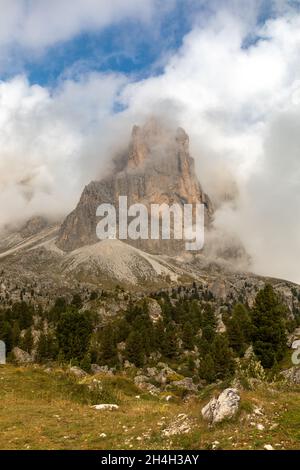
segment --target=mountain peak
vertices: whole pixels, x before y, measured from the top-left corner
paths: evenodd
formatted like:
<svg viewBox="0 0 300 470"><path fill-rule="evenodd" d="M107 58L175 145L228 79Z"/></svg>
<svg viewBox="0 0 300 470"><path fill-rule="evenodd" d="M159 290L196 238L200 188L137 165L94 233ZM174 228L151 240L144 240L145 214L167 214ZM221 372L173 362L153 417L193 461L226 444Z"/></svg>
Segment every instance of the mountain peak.
<svg viewBox="0 0 300 470"><path fill-rule="evenodd" d="M170 155L175 155L177 151L181 148L188 154L189 152L189 138L185 131L180 127L176 129L166 126L166 124L151 116L143 126L134 125L132 131L128 155L127 168L140 168L143 164L150 165L154 163L157 165L158 161L164 158L170 160Z"/></svg>
<svg viewBox="0 0 300 470"><path fill-rule="evenodd" d="M110 176L98 181L91 182L84 190L76 208L65 220L61 228L57 243L58 247L66 251L71 251L82 246L97 242L96 233L97 220L96 215L97 208L100 204L109 203L117 207L119 196L127 196L129 206L135 203L142 203L148 208L153 204L160 204L164 203L171 205L175 203L182 205L186 203L191 204L204 203L206 213L206 221L210 220L213 210L209 197L204 193L195 172L194 161L189 152L189 138L186 132L181 128L172 128L154 118L150 118L143 126L133 126L127 155L123 156L121 164L117 160L115 170ZM134 245L147 251L158 253L166 253L174 249L173 244L170 240L137 240Z"/></svg>

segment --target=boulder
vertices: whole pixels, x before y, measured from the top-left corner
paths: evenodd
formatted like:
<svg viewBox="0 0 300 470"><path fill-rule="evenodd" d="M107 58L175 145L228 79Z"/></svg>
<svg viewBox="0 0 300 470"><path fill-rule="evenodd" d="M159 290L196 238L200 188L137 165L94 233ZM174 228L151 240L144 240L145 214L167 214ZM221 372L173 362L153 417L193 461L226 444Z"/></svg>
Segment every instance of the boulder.
<svg viewBox="0 0 300 470"><path fill-rule="evenodd" d="M197 385L194 384L192 378L187 377L181 380L171 382L171 386L172 385L180 389L185 390L191 392L197 392L198 390L198 389Z"/></svg>
<svg viewBox="0 0 300 470"><path fill-rule="evenodd" d="M226 332L226 326L223 321L222 318L221 314L220 316L217 317L217 323L216 332L218 333L222 333Z"/></svg>
<svg viewBox="0 0 300 470"><path fill-rule="evenodd" d="M292 367L292 368L282 371L281 374L288 382L295 384L300 384L300 367Z"/></svg>
<svg viewBox="0 0 300 470"><path fill-rule="evenodd" d="M149 392L152 395L157 395L160 393L160 389L154 385L150 383L149 384L150 379L151 378L145 375L137 375L134 379L134 381L135 385L141 389L141 390Z"/></svg>
<svg viewBox="0 0 300 470"><path fill-rule="evenodd" d="M27 352L18 347L14 347L12 351L12 352L15 362L22 364L31 363L33 362L33 357Z"/></svg>
<svg viewBox="0 0 300 470"><path fill-rule="evenodd" d="M149 383L145 383L147 384L144 384L144 389L149 393L154 396L159 395L160 393L160 389L154 385Z"/></svg>
<svg viewBox="0 0 300 470"><path fill-rule="evenodd" d="M101 366L100 366L97 364L91 364L91 373L96 374L101 373L101 368L102 370Z"/></svg>
<svg viewBox="0 0 300 470"><path fill-rule="evenodd" d="M147 376L152 378L156 376L158 373L158 369L155 367L148 367L146 370Z"/></svg>
<svg viewBox="0 0 300 470"><path fill-rule="evenodd" d="M136 385L138 386L144 383L149 382L149 377L148 377L144 375L137 375L134 379L135 386Z"/></svg>
<svg viewBox="0 0 300 470"><path fill-rule="evenodd" d="M147 302L149 316L151 320L154 324L158 322L162 317L162 310L158 302L154 299L148 299L148 304Z"/></svg>
<svg viewBox="0 0 300 470"><path fill-rule="evenodd" d="M255 356L254 353L253 347L254 346L250 345L245 352L244 357L245 359L249 359L254 357Z"/></svg>
<svg viewBox="0 0 300 470"><path fill-rule="evenodd" d="M124 368L127 369L133 368L135 367L133 363L131 363L127 360L125 360L124 363Z"/></svg>
<svg viewBox="0 0 300 470"><path fill-rule="evenodd" d="M94 374L102 374L111 376L114 375L113 369L110 369L107 365L101 366L100 366L97 364L91 364L91 372Z"/></svg>
<svg viewBox="0 0 300 470"><path fill-rule="evenodd" d="M119 406L115 404L98 404L96 405L91 406L96 410L109 411L114 411L119 409Z"/></svg>
<svg viewBox="0 0 300 470"><path fill-rule="evenodd" d="M181 434L186 434L190 432L192 428L192 422L190 418L185 414L184 415L183 413L178 415L170 425L161 432L164 437L168 437Z"/></svg>
<svg viewBox="0 0 300 470"><path fill-rule="evenodd" d="M79 367L75 366L71 366L73 367L70 367L69 372L75 376L79 378L82 378L87 376L88 375L84 370Z"/></svg>
<svg viewBox="0 0 300 470"><path fill-rule="evenodd" d="M287 340L287 345L288 347L292 347L293 343L298 340L300 339L300 329L298 326L292 333L288 335Z"/></svg>
<svg viewBox="0 0 300 470"><path fill-rule="evenodd" d="M201 412L204 419L208 421L212 424L221 422L226 419L229 419L236 415L239 408L240 398L237 390L232 388L227 388L220 394L218 398L212 398L208 404L202 408Z"/></svg>
<svg viewBox="0 0 300 470"><path fill-rule="evenodd" d="M264 449L270 451L274 450L273 446L269 444L265 444L264 447Z"/></svg>
<svg viewBox="0 0 300 470"><path fill-rule="evenodd" d="M142 390L147 392L154 396L159 395L160 393L160 389L154 385L150 383L146 382L140 382L138 385L138 387Z"/></svg>
<svg viewBox="0 0 300 470"><path fill-rule="evenodd" d="M182 376L178 375L174 370L169 367L170 366L165 365L165 366L155 377L156 382L157 382L162 385L164 385L167 383L173 382L175 380L181 380Z"/></svg>

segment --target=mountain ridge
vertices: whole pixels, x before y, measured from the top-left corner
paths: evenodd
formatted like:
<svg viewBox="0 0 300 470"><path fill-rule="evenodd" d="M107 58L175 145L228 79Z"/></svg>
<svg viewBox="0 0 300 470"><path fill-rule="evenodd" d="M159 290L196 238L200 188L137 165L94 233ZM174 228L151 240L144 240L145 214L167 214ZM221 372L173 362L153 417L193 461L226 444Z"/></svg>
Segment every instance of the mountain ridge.
<svg viewBox="0 0 300 470"><path fill-rule="evenodd" d="M83 191L77 208L67 216L62 224L51 222L40 216L32 217L18 229L6 233L0 240L1 298L4 302L22 297L22 290L38 289L41 300L63 293L80 289L109 288L120 285L127 289L143 292L163 288L171 289L179 285L188 285L198 281L219 298L237 298L244 295L250 303L257 287L268 281L277 286L289 299L291 289L297 285L291 282L252 274L247 253L239 242L231 241L221 249L216 249L216 232L212 229L214 211L208 195L204 192L195 173L193 160L189 153L189 138L183 129L171 130L159 125L156 120L149 120L144 127L134 126L128 150L116 160L117 173L102 180L90 183ZM206 203L206 230L209 236L203 251L187 252L173 240L158 240L156 245L143 240L144 243L115 240L99 241L96 237L96 206L102 202L114 203L122 188L129 199L129 203L144 202L148 205L152 202L201 202ZM168 182L167 191L162 190L162 181ZM247 294L247 282L251 285Z"/></svg>

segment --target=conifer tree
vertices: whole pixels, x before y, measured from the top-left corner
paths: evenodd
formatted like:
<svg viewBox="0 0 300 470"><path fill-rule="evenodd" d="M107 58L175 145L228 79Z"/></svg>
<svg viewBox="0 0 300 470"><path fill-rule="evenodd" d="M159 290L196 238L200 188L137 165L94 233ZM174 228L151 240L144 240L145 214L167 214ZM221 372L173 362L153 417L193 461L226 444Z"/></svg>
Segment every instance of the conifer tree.
<svg viewBox="0 0 300 470"><path fill-rule="evenodd" d="M41 362L47 358L48 354L48 347L46 335L43 331L40 335L37 348L37 361L40 362Z"/></svg>
<svg viewBox="0 0 300 470"><path fill-rule="evenodd" d="M21 348L25 351L29 353L31 353L33 346L33 338L31 330L31 328L28 328L25 333L21 341Z"/></svg>
<svg viewBox="0 0 300 470"><path fill-rule="evenodd" d="M227 332L229 340L229 344L232 349L240 356L244 354L248 346L250 341L251 329L251 322L250 315L248 311L245 306L241 304L236 304L233 310L232 316L227 325Z"/></svg>
<svg viewBox="0 0 300 470"><path fill-rule="evenodd" d="M145 357L143 343L143 337L138 331L132 330L129 335L126 341L126 347L125 352L127 360L135 365L135 366L140 367L144 364L144 359Z"/></svg>
<svg viewBox="0 0 300 470"><path fill-rule="evenodd" d="M184 323L182 335L183 344L183 348L188 350L192 350L194 346L194 333L193 328L190 322L189 323L188 321Z"/></svg>
<svg viewBox="0 0 300 470"><path fill-rule="evenodd" d="M84 357L80 363L80 367L85 371L88 372L90 372L91 368L91 355L88 353L86 353Z"/></svg>
<svg viewBox="0 0 300 470"><path fill-rule="evenodd" d="M175 326L171 324L168 324L166 328L165 335L165 340L163 345L162 346L162 351L164 356L171 359L174 358L178 355L178 343L177 332Z"/></svg>
<svg viewBox="0 0 300 470"><path fill-rule="evenodd" d="M210 383L214 381L216 376L215 367L214 361L211 353L207 353L201 360L200 362L199 373L199 377L204 380Z"/></svg>
<svg viewBox="0 0 300 470"><path fill-rule="evenodd" d="M229 346L227 336L224 334L217 334L214 339L212 346L211 352L214 363L215 374L217 379L223 379L231 375L234 371L234 366L235 368L233 353Z"/></svg>
<svg viewBox="0 0 300 470"><path fill-rule="evenodd" d="M73 296L71 304L76 308L79 309L81 309L83 304L82 299L80 295L80 294L77 293Z"/></svg>
<svg viewBox="0 0 300 470"><path fill-rule="evenodd" d="M165 326L163 321L160 319L156 324L154 330L154 341L155 341L154 345L155 349L159 351L161 353L163 353L164 349L164 345L166 340L165 330Z"/></svg>
<svg viewBox="0 0 300 470"><path fill-rule="evenodd" d="M40 362L53 359L57 356L58 351L57 348L57 344L55 340L55 339L51 333L47 333L47 334L42 331L40 335L37 347L37 360Z"/></svg>
<svg viewBox="0 0 300 470"><path fill-rule="evenodd" d="M270 368L274 365L275 361L279 361L283 358L286 345L285 323L286 313L286 308L279 299L272 286L268 284L258 292L255 302L254 307L251 312L252 326L252 339L254 352L265 368Z"/></svg>
<svg viewBox="0 0 300 470"><path fill-rule="evenodd" d="M11 324L7 321L3 319L0 318L0 340L4 341L6 345L6 351L9 352L13 348L12 329Z"/></svg>
<svg viewBox="0 0 300 470"><path fill-rule="evenodd" d="M61 350L66 360L76 359L80 361L82 359L89 348L93 326L91 316L86 312L79 312L75 307L69 307L66 312L61 315L56 328L56 334L58 342L59 350Z"/></svg>
<svg viewBox="0 0 300 470"><path fill-rule="evenodd" d="M20 330L19 323L16 319L13 323L12 330L12 343L13 347L17 346L19 344L20 338Z"/></svg>
<svg viewBox="0 0 300 470"><path fill-rule="evenodd" d="M203 339L205 339L210 342L213 340L216 334L216 327L217 325L215 315L210 305L205 305L204 310L202 314L202 333Z"/></svg>
<svg viewBox="0 0 300 470"><path fill-rule="evenodd" d="M103 364L111 366L116 365L118 361L117 350L115 336L115 332L112 325L107 325L101 333L100 346L100 359Z"/></svg>

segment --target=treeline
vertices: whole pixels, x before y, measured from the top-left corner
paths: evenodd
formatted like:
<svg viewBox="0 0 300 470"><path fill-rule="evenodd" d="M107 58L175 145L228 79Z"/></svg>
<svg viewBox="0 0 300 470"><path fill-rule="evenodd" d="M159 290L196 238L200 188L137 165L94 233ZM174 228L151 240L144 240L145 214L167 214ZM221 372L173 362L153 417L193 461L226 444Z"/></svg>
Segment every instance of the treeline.
<svg viewBox="0 0 300 470"><path fill-rule="evenodd" d="M0 337L6 344L7 352L10 353L14 347L18 347L30 354L34 351L36 362L42 362L49 361L70 362L84 365L90 348L91 339L93 330L96 324L96 315L88 311L80 311L82 304L80 296L76 294L69 305L64 298L57 298L54 305L49 311L43 311L40 308L36 309L30 304L23 302L19 302L14 304L9 308L4 309L0 311ZM32 336L36 334L36 339ZM89 367L88 363L85 368Z"/></svg>
<svg viewBox="0 0 300 470"><path fill-rule="evenodd" d="M26 350L31 348L33 345L33 339L31 333L31 328L35 314L35 310L33 306L22 301L14 303L11 307L0 310L0 339L6 343L6 348L9 353L14 347L18 345ZM25 334L21 339L21 331L26 330Z"/></svg>
<svg viewBox="0 0 300 470"><path fill-rule="evenodd" d="M164 361L180 369L182 374L204 380L208 383L231 376L234 372L236 357L243 357L251 344L255 355L265 368L272 368L283 358L286 348L286 333L296 325L288 318L288 311L270 284L266 286L257 294L253 308L240 303L222 312L222 318L226 328L219 332L216 311L216 303L209 297L202 298L197 294L193 297L186 298L182 295L178 298L163 292L152 297L159 303L162 312L154 322L149 313L149 300L144 300L130 303L124 312L103 325L95 313L82 310L82 302L79 295L75 295L69 304L64 298L58 298L52 308L44 312L24 302L17 303L6 309L0 311L0 338L6 342L8 353L15 345L30 353L35 352L35 360L39 362L55 361L76 363L88 371L92 362L117 368L122 368L126 360L138 367L153 365L158 361Z"/></svg>
<svg viewBox="0 0 300 470"><path fill-rule="evenodd" d="M251 344L254 353L265 368L270 368L277 364L283 357L286 349L286 331L294 327L293 322L288 320L287 309L271 286L268 285L257 294L255 303L252 309L242 304L236 304L231 311L223 314L226 329L223 333L217 332L217 322L213 302L182 298L175 300L165 293L157 296L162 312L161 318L154 324L149 317L147 300L137 305L130 305L123 316L103 328L99 335L99 341L100 347L97 352L97 358L100 362L117 366L119 362L118 345L123 342L122 358L140 367L150 362L155 353L159 353L161 358L165 361L181 365L181 370L188 375L198 374L198 378L211 382L217 379L223 379L233 374L235 366L235 358L243 356Z"/></svg>

